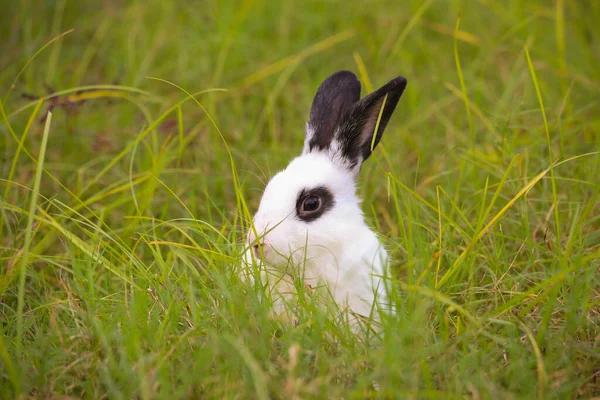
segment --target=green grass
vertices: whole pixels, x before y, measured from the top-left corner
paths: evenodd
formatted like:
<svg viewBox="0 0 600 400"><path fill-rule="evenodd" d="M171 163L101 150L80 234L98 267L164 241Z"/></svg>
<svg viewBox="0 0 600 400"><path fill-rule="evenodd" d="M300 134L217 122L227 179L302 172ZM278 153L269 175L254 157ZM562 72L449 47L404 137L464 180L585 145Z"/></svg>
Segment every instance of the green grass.
<svg viewBox="0 0 600 400"><path fill-rule="evenodd" d="M102 1L21 1L3 3L0 35L0 397L5 398L442 398L588 398L600 395L600 33L600 2L495 0L316 2L258 0L231 2ZM300 300L298 327L269 318L269 305L259 301L262 289L242 282L237 272L249 215L256 210L265 181L301 150L305 120L318 84L337 69L355 70L367 91L400 74L410 83L376 153L363 168L359 189L368 222L380 232L393 259L398 317L384 321L382 343L368 346L306 298ZM52 118L41 120L50 105L54 105Z"/></svg>

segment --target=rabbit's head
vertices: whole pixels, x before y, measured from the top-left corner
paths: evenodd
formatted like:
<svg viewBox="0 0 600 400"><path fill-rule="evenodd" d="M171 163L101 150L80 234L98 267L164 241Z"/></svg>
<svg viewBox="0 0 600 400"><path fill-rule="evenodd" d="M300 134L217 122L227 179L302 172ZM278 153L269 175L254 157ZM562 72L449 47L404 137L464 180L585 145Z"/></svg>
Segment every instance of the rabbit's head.
<svg viewBox="0 0 600 400"><path fill-rule="evenodd" d="M376 91L360 99L361 85L356 76L350 71L339 71L326 79L319 88L314 99L306 129L306 135L302 154L291 161L287 168L274 176L267 185L248 236L248 244L257 258L274 267L285 267L291 263L325 262L332 257L337 259L346 252L347 238L362 232L365 224L355 189L356 180L362 164L370 155L380 140L384 130L407 84L406 78L397 77Z"/></svg>

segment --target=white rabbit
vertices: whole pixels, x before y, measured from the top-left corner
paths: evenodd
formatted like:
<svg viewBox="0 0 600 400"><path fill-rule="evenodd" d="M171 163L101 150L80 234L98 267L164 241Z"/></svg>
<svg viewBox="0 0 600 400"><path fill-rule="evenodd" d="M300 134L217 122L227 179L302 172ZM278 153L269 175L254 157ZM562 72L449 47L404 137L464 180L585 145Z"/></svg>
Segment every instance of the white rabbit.
<svg viewBox="0 0 600 400"><path fill-rule="evenodd" d="M306 287L325 286L341 309L351 311L353 321L359 315L377 319L376 303L384 309L390 310L383 278L386 274L387 254L373 231L366 225L356 192L356 181L362 164L369 156L382 137L383 132L407 84L405 77L397 77L376 91L360 100L361 85L356 76L350 71L339 71L330 76L320 86L312 103L302 154L291 161L287 168L274 176L266 187L247 239L249 246L243 258L248 262L257 261L261 270L260 279L273 290L275 312L285 312L284 298L294 295L297 278Z"/></svg>

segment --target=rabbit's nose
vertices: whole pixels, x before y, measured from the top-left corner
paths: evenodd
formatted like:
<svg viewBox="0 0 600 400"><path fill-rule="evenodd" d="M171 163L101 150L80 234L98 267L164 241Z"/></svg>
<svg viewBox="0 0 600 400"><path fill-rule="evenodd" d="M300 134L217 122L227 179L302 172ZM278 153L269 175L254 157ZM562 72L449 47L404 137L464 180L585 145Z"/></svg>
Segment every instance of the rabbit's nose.
<svg viewBox="0 0 600 400"><path fill-rule="evenodd" d="M251 230L248 234L248 246L252 246L252 250L256 258L260 258L260 248L261 248L263 244L258 240L256 238L253 231Z"/></svg>
<svg viewBox="0 0 600 400"><path fill-rule="evenodd" d="M259 259L260 257L260 248L259 244L254 244L252 247L252 251L253 251L256 258Z"/></svg>

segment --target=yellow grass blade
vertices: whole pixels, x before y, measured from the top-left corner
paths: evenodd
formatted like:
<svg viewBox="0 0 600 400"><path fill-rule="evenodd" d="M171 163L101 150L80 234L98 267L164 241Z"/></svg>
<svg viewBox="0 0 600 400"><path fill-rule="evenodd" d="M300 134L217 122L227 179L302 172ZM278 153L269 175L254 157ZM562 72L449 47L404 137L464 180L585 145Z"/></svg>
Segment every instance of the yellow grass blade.
<svg viewBox="0 0 600 400"><path fill-rule="evenodd" d="M426 22L425 26L437 32L448 35L453 36L462 41L474 45L480 45L481 43L480 39L474 35L470 33L460 30L454 30L450 27L439 23L433 22Z"/></svg>
<svg viewBox="0 0 600 400"><path fill-rule="evenodd" d="M353 37L356 32L349 30L337 34L306 48L299 52L284 58L244 78L234 86L237 88L244 88L267 78L284 70L289 65L303 60L313 55L317 54Z"/></svg>
<svg viewBox="0 0 600 400"><path fill-rule="evenodd" d="M379 111L378 117L374 131L370 147L371 152L373 152L375 144L375 140L376 140L382 114L384 110L386 104L387 98L387 94L386 94L383 100L383 102Z"/></svg>
<svg viewBox="0 0 600 400"><path fill-rule="evenodd" d="M360 79L364 85L367 92L369 93L373 91L374 89L373 85L369 77L366 66L359 52L354 52L353 57L357 66L359 74Z"/></svg>

